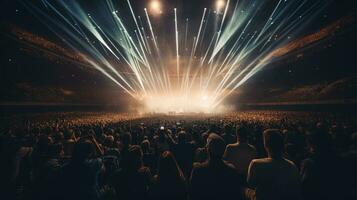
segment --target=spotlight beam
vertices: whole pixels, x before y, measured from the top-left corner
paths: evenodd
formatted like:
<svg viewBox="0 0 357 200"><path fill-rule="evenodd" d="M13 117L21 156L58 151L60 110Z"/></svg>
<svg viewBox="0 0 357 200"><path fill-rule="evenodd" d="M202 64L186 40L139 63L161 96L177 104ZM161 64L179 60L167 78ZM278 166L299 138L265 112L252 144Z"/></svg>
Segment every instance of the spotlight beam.
<svg viewBox="0 0 357 200"><path fill-rule="evenodd" d="M175 33L176 49L176 60L177 64L176 62L177 77L178 85L180 82L180 66L179 45L179 38L178 33L179 35L178 29L177 22L178 24L177 19L177 12L176 8L174 8L175 22L174 21L175 25Z"/></svg>
<svg viewBox="0 0 357 200"><path fill-rule="evenodd" d="M214 110L221 105L225 98L274 60L276 51L289 42L290 35L296 35L323 10L330 0L318 0L314 1L302 0L279 0L273 8L267 6L267 1L257 1L243 0L239 1L231 8L231 1L220 2L217 15L204 7L199 23L190 23L189 17L181 21L178 15L178 10L174 7L173 18L175 33L175 42L167 44L160 34L156 37L154 29L160 30L159 25L152 25L148 10L144 7L144 20L134 12L132 1L127 0L127 7L130 14L128 20L122 16L125 12L115 10L116 6L112 0L106 0L104 6L95 9L93 16L78 1L44 0L41 7L30 2L22 0L23 4L51 30L58 36L65 39L65 43L74 50L84 55L86 62L137 100L144 100L149 106L156 101L159 96L165 99L159 102L169 101L164 109L169 109L173 106L177 110L189 110L196 106L206 110ZM196 34L190 34L193 24L200 24ZM175 49L171 52L163 52L160 47ZM185 26L185 32L181 34L179 28Z"/></svg>

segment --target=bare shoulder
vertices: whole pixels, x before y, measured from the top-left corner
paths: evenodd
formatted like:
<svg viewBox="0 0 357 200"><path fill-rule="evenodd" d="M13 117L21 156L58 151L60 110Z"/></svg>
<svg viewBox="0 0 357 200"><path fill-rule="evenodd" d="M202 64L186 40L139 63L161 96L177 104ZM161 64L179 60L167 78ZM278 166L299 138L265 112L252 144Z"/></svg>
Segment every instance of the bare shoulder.
<svg viewBox="0 0 357 200"><path fill-rule="evenodd" d="M238 147L238 143L234 143L232 144L228 144L226 148L229 149L233 149Z"/></svg>
<svg viewBox="0 0 357 200"><path fill-rule="evenodd" d="M285 161L290 165L296 166L295 165L291 160L284 158Z"/></svg>
<svg viewBox="0 0 357 200"><path fill-rule="evenodd" d="M206 162L201 163L197 162L196 162L194 163L193 164L193 170L197 170L196 171L207 167L208 165L208 163Z"/></svg>
<svg viewBox="0 0 357 200"><path fill-rule="evenodd" d="M253 145L249 144L248 145L252 150L256 151L256 149Z"/></svg>
<svg viewBox="0 0 357 200"><path fill-rule="evenodd" d="M232 148L233 146L234 148L234 144L229 144L225 147L228 149Z"/></svg>
<svg viewBox="0 0 357 200"><path fill-rule="evenodd" d="M251 161L251 165L263 165L269 163L271 163L271 159L267 158L261 158L259 159L254 159Z"/></svg>
<svg viewBox="0 0 357 200"><path fill-rule="evenodd" d="M235 166L229 162L225 161L224 162L225 164L228 168L236 170Z"/></svg>
<svg viewBox="0 0 357 200"><path fill-rule="evenodd" d="M297 167L294 163L294 162L288 159L284 158L285 161L290 168L293 168L297 170Z"/></svg>

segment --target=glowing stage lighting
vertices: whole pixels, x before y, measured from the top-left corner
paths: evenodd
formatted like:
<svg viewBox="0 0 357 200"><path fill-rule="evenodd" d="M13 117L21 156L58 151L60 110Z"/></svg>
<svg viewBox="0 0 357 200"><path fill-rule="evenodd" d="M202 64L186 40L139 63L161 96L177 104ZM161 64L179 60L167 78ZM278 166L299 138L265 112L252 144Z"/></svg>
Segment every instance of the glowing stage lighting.
<svg viewBox="0 0 357 200"><path fill-rule="evenodd" d="M158 15L162 13L163 1L159 0L150 0L148 6L139 14L135 13L130 0L127 0L127 8L131 15L132 19L128 19L121 10L117 10L113 0L107 0L106 8L99 7L90 13L86 8L85 4L78 1L42 0L45 6L40 7L26 0L22 2L52 31L63 39L66 44L82 56L84 64L94 68L143 105L148 112L218 112L224 109L225 99L254 75L276 59L277 55L285 55L281 48L289 44L291 34L297 34L326 6L326 0L307 1L303 0L285 1L274 1L276 6L267 6L269 1L258 1L246 0L234 1L235 5L229 0L215 0L215 6L216 12L212 12L204 7L201 17L195 20L188 19L182 20L178 15L179 11L175 8L170 11L173 26L166 24L162 26L151 23L151 15ZM174 27L173 35L157 34L156 31L171 33L167 28ZM223 16L211 17L217 13Z"/></svg>
<svg viewBox="0 0 357 200"><path fill-rule="evenodd" d="M150 3L149 8L151 12L151 13L156 14L162 14L162 5L160 1L158 0L152 0Z"/></svg>
<svg viewBox="0 0 357 200"><path fill-rule="evenodd" d="M217 0L216 5L216 7L217 11L218 11L224 8L225 4L225 1L223 0Z"/></svg>
<svg viewBox="0 0 357 200"><path fill-rule="evenodd" d="M180 113L185 112L208 113L215 113L222 112L224 108L222 107L213 107L214 103L211 98L207 95L197 93L186 97L178 94L166 95L143 95L140 99L142 104L145 108L140 112L148 112L167 113L171 112Z"/></svg>

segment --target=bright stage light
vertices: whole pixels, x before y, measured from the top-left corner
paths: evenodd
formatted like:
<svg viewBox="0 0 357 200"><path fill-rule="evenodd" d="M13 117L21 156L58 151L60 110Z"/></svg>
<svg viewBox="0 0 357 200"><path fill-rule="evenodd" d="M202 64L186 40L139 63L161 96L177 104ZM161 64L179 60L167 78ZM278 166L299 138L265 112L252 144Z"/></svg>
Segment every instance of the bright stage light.
<svg viewBox="0 0 357 200"><path fill-rule="evenodd" d="M149 95L140 97L142 103L145 108L140 112L149 112L166 113L173 112L180 113L184 112L211 113L216 113L221 111L221 108L213 107L214 102L210 99L208 95L196 94L188 96L190 97L185 97L181 95L177 94L177 95L174 94L170 95Z"/></svg>
<svg viewBox="0 0 357 200"><path fill-rule="evenodd" d="M90 13L76 1L62 1L42 0L45 6L37 7L28 1L23 0L42 21L57 35L65 38L64 42L81 56L84 65L89 65L96 69L132 97L146 107L144 112L220 112L225 106L225 99L259 71L279 57L286 54L284 45L291 46L287 38L298 30L302 30L307 24L305 19L311 19L326 6L326 0L304 1L277 1L275 6L267 6L269 1L240 0L233 6L230 0L215 0L215 12L210 12L208 8L203 8L202 17L192 22L188 18L184 21L176 14L180 12L175 8L171 14L173 26L167 24L152 26L150 15L161 15L164 5L162 0L150 0L140 17L135 13L130 0L126 0L132 19L123 16L123 12L116 10L112 0L107 0L107 9L98 8L98 12L92 11ZM156 33L155 31L174 33L175 35ZM166 27L171 27L175 30L168 31ZM213 18L218 12L221 16ZM261 9L265 12L256 12ZM98 16L109 16L104 18Z"/></svg>
<svg viewBox="0 0 357 200"><path fill-rule="evenodd" d="M162 5L160 1L158 0L152 0L150 3L149 7L151 12L151 13L156 14L161 14L162 12Z"/></svg>
<svg viewBox="0 0 357 200"><path fill-rule="evenodd" d="M223 0L217 0L216 4L216 8L218 11L224 8L225 4L225 1Z"/></svg>

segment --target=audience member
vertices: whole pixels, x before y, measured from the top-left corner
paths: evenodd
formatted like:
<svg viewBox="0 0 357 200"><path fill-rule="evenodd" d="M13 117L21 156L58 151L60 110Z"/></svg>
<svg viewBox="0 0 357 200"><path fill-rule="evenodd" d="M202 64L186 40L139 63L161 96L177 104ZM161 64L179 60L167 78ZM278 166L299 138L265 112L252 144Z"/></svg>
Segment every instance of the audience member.
<svg viewBox="0 0 357 200"><path fill-rule="evenodd" d="M190 173L192 169L193 161L194 163L195 146L187 140L187 134L183 131L182 131L178 133L177 142L172 148L172 151L175 156L176 159L178 164L182 170L185 176L185 177L189 177Z"/></svg>
<svg viewBox="0 0 357 200"><path fill-rule="evenodd" d="M184 175L176 161L174 156L170 151L165 151L160 157L158 164L158 170L157 174L154 178L154 184L151 189L151 195L153 199L159 199L165 200L163 199L178 200L185 200L188 196L187 187Z"/></svg>
<svg viewBox="0 0 357 200"><path fill-rule="evenodd" d="M234 166L226 163L222 159L222 157L226 146L225 142L221 137L213 133L208 136L207 142L207 149L209 154L209 158L206 162L202 164L197 166L193 169L190 181L191 189L191 198L194 200L199 199L199 200L203 199L207 200L214 199L242 199L242 183L240 183L238 175Z"/></svg>
<svg viewBox="0 0 357 200"><path fill-rule="evenodd" d="M244 176L245 177L246 177L248 170L249 165L251 161L257 157L257 153L255 147L249 144L248 143L248 130L244 127L239 127L236 132L237 138L237 142L233 144L228 144L225 151L224 155L224 159L234 165L238 172Z"/></svg>
<svg viewBox="0 0 357 200"><path fill-rule="evenodd" d="M126 154L126 164L119 170L113 175L112 183L114 187L117 194L120 195L120 199L127 200L140 200L148 198L148 189L152 182L152 177L149 168L143 166L143 160L142 162L143 154L140 146L135 145L131 145Z"/></svg>
<svg viewBox="0 0 357 200"><path fill-rule="evenodd" d="M128 199L241 199L245 190L248 198L265 199L357 199L356 184L357 177L356 173L357 125L354 117L332 113L275 111L245 111L220 115L174 115L170 116L156 115L147 117L133 114L101 113L45 113L33 115L6 116L0 119L8 118L11 123L0 127L0 156L3 161L0 166L0 191L1 199L15 199L20 200L41 199L96 199L101 200ZM235 138L232 130L237 130ZM18 120L23 117L30 120ZM242 179L246 173L247 177Z"/></svg>
<svg viewBox="0 0 357 200"><path fill-rule="evenodd" d="M96 145L94 145L94 138L88 138L78 142L74 147L71 161L61 169L60 176L60 181L58 184L58 193L59 199L73 200L78 199L84 199L95 200L100 198L100 194L98 182L99 174L103 170L103 166L102 159L96 157Z"/></svg>
<svg viewBox="0 0 357 200"><path fill-rule="evenodd" d="M318 127L316 132L313 132L307 135L307 141L309 149L310 149L311 155L302 162L301 167L301 174L303 186L303 191L304 199L343 199L345 191L341 187L343 183L341 177L344 173L344 169L340 168L342 160L338 158L334 151L331 143L331 139L330 135L325 131L327 130Z"/></svg>
<svg viewBox="0 0 357 200"><path fill-rule="evenodd" d="M283 137L280 131L276 129L269 129L264 131L263 135L264 137L264 145L266 150L268 154L268 158L255 159L251 162L249 167L247 181L250 186L255 189L256 200L260 200L267 199L267 200L274 199L287 199L291 200L296 199L301 199L301 183L298 170L292 162L288 160L283 157L283 152L284 148Z"/></svg>

